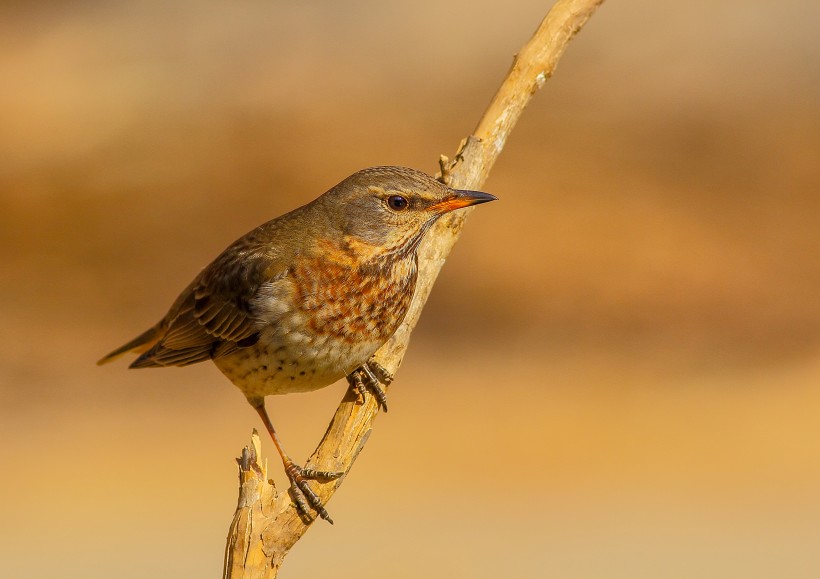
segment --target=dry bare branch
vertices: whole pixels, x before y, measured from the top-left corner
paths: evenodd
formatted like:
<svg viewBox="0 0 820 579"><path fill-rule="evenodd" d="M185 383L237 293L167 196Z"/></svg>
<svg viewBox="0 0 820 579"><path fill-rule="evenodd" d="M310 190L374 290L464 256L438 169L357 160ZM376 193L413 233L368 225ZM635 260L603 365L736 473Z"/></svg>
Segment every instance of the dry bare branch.
<svg viewBox="0 0 820 579"><path fill-rule="evenodd" d="M515 58L512 67L471 136L464 140L453 161L442 156L440 177L453 187L463 189L480 189L524 108L532 97L552 75L568 43L604 0L558 0L530 39ZM251 446L245 448L240 463L240 488L239 501L229 533L225 555L224 578L273 578L291 547L304 535L311 523L301 519L287 492L277 493L259 462L259 440L255 432ZM441 217L427 236L419 252L419 275L413 302L401 327L376 354L378 361L390 371L395 373L408 346L410 335L417 322L437 276L457 238L470 209ZM372 396L361 405L348 393L338 408L321 442L305 466L322 470L347 472L369 437L378 409ZM313 487L325 504L344 480L343 478Z"/></svg>

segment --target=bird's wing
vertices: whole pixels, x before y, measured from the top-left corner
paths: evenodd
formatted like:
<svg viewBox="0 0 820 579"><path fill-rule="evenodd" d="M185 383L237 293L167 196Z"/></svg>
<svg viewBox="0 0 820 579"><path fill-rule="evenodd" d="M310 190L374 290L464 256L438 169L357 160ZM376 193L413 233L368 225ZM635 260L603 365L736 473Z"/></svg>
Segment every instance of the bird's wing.
<svg viewBox="0 0 820 579"><path fill-rule="evenodd" d="M258 340L261 321L253 312L253 303L260 287L273 278L281 278L287 274L286 267L276 267L281 260L275 260L262 246L246 245L239 249L229 248L204 270L179 297L166 317L167 329L157 343L135 360L131 367L137 368L155 366L184 366L227 354L239 348L251 346Z"/></svg>

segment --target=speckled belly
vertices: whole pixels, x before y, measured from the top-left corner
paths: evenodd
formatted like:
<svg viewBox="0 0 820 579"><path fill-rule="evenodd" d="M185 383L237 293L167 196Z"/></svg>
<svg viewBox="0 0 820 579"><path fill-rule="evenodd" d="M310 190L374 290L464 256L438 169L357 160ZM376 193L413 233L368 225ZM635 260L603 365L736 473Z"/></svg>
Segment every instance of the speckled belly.
<svg viewBox="0 0 820 579"><path fill-rule="evenodd" d="M414 257L391 263L389 268L378 271L355 271L331 264L303 262L303 266L292 271L289 276L269 285L267 296L257 301L260 315L269 322L261 329L259 341L254 345L214 360L222 372L248 396L261 396L310 391L327 386L348 374L367 361L373 354L397 330L409 307L415 286L416 266Z"/></svg>
<svg viewBox="0 0 820 579"><path fill-rule="evenodd" d="M322 339L305 346L282 345L278 343L263 342L264 336L255 346L239 350L227 356L213 360L221 371L249 397L312 391L329 385L340 379L365 362L377 350L381 343L367 342L353 346L340 340Z"/></svg>

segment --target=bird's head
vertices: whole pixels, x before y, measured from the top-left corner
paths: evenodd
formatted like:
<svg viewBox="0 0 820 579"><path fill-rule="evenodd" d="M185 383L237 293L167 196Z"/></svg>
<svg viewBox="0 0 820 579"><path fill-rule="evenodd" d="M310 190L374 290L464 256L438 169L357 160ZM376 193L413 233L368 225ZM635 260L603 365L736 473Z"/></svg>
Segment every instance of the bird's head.
<svg viewBox="0 0 820 579"><path fill-rule="evenodd" d="M323 200L331 211L334 223L345 236L389 252L404 248L415 249L424 233L436 219L448 212L497 199L492 195L481 192L451 189L423 172L408 168L387 166L365 169L350 176L324 195Z"/></svg>

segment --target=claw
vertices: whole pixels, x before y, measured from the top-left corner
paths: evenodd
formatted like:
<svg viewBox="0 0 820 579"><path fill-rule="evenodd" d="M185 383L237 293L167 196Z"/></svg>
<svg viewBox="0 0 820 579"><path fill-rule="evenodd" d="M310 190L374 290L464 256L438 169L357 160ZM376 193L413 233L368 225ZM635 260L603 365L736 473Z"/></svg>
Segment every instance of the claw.
<svg viewBox="0 0 820 579"><path fill-rule="evenodd" d="M350 386L356 393L360 404L364 404L365 400L365 396L367 389L363 381L361 373L358 370L353 372L347 376L348 382Z"/></svg>
<svg viewBox="0 0 820 579"><path fill-rule="evenodd" d="M285 464L285 471L291 483L289 491L300 514L308 520L312 520L311 507L323 519L333 524L332 520L322 501L311 488L307 480L332 480L340 478L344 473L335 471L320 471L301 467L292 462Z"/></svg>
<svg viewBox="0 0 820 579"><path fill-rule="evenodd" d="M381 408L386 412L387 410L387 401L385 392L381 387L379 379L369 365L369 363L365 363L349 374L347 378L350 387L357 393L360 403L364 403L365 397L365 392L370 392L377 400ZM382 373L377 370L376 373Z"/></svg>
<svg viewBox="0 0 820 579"><path fill-rule="evenodd" d="M380 382L384 384L389 386L392 382L394 380L394 376L381 365L375 358L371 358L366 364L366 365L376 376Z"/></svg>
<svg viewBox="0 0 820 579"><path fill-rule="evenodd" d="M387 412L387 401L385 392L381 387L380 382L368 364L364 364L360 369L361 374L364 376L365 387L373 394L384 411Z"/></svg>
<svg viewBox="0 0 820 579"><path fill-rule="evenodd" d="M323 471L306 468L302 468L301 471L301 476L306 479L313 480L319 480L328 481L340 478L344 473L340 471Z"/></svg>
<svg viewBox="0 0 820 579"><path fill-rule="evenodd" d="M299 490L297 486L292 483L288 490L288 492L292 499L295 506L301 517L305 519L307 522L311 522L314 518L303 493Z"/></svg>
<svg viewBox="0 0 820 579"><path fill-rule="evenodd" d="M382 409L387 413L387 401L386 394L379 383L389 384L393 377L380 365L376 364L379 368L375 369L371 366L372 360L364 364L349 374L347 378L349 385L356 393L360 403L364 404L365 398L365 393L370 392L376 399Z"/></svg>

